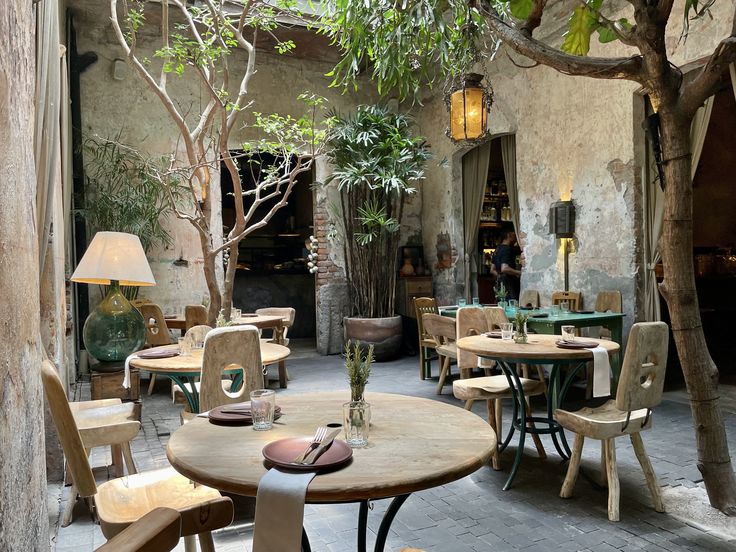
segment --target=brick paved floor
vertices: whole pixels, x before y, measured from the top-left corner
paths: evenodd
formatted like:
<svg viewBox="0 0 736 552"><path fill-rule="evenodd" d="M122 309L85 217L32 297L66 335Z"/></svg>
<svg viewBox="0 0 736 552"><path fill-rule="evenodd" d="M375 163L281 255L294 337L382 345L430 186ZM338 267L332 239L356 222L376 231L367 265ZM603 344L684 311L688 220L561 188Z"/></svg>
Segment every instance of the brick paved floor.
<svg viewBox="0 0 736 552"><path fill-rule="evenodd" d="M412 495L394 521L386 550L397 551L407 545L430 551L457 552L523 550L527 552L570 551L735 551L736 542L707 532L667 514L659 514L652 510L644 479L628 440L616 441L621 485L621 523L607 522L606 490L595 487L587 478L580 478L570 501L557 498L566 467L555 453L550 440L544 437L549 459L539 460L532 444L528 442L520 471L510 492L501 491L513 459L514 448L503 453L503 471L496 472L486 467L459 481ZM669 396L655 412L653 429L643 434L646 446L661 485L694 487L700 483L700 475L695 466L695 446L688 404L681 402L682 393ZM141 471L167 465L165 447L170 434L179 426L179 407L170 403L167 381L161 380L154 395L143 399L143 429L132 445L136 463ZM357 505L306 506L305 525L315 552L341 552L355 550ZM436 370L434 380L418 380L417 357L408 357L395 362L375 364L368 390L393 392L425 397L457 404L448 385L443 396L435 396ZM288 363L292 380L283 394L348 388L339 357L316 357L301 351ZM81 504L77 504L74 524L58 530L51 540L58 552L89 551L105 542L98 526L92 523ZM215 543L219 552L250 551L252 536L252 500L241 501L234 525L215 533ZM583 454L583 468L592 474L599 468L599 443L587 442ZM377 501L368 519L370 547L388 501ZM59 486L50 486L50 518L59 526L53 505L65 506L58 496ZM727 412L727 426L731 443L736 444L736 413ZM92 456L92 465L103 466L110 460L105 449L96 449ZM108 478L108 470L103 467L94 469L99 480ZM77 395L81 398L88 396L88 384L80 384ZM482 416L486 407L478 402L474 411ZM62 495L66 501L68 486ZM510 406L505 421L510 417Z"/></svg>

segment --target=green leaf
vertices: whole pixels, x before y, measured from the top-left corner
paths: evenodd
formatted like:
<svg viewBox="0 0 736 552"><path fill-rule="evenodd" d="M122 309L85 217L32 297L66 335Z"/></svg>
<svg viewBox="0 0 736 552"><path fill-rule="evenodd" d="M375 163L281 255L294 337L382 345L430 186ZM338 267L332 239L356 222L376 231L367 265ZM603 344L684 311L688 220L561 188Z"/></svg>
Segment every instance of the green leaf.
<svg viewBox="0 0 736 552"><path fill-rule="evenodd" d="M584 56L588 54L590 47L590 38L592 34L600 25L597 18L597 11L600 7L602 0L592 0L585 5L575 9L569 20L569 28L565 35L565 39L561 47L562 50L570 54L575 55Z"/></svg>
<svg viewBox="0 0 736 552"><path fill-rule="evenodd" d="M526 20L529 16L533 8L533 0L509 0L509 7L511 14L515 17L519 19Z"/></svg>
<svg viewBox="0 0 736 552"><path fill-rule="evenodd" d="M612 29L602 26L600 26L597 30L599 37L599 42L604 43L614 42L612 41L618 40L618 36L616 34ZM626 18L620 18L617 23L622 27L627 30L631 28L631 25Z"/></svg>

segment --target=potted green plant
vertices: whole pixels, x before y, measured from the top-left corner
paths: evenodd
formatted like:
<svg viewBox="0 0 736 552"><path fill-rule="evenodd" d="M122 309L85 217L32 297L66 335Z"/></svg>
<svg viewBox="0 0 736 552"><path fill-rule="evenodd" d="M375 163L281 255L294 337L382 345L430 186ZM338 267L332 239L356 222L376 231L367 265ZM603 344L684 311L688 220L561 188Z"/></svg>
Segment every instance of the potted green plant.
<svg viewBox="0 0 736 552"><path fill-rule="evenodd" d="M424 169L430 154L423 137L412 135L411 120L405 115L393 113L383 106L361 104L354 113L344 117L333 112L331 133L327 143L327 156L335 171L325 184L336 183L341 201L332 208L338 221L336 235L341 241L344 255L350 313L344 320L345 339L374 345L376 360L385 360L398 354L402 340L401 316L395 316L395 286L397 270L396 262L405 199L416 192L415 184L424 178Z"/></svg>

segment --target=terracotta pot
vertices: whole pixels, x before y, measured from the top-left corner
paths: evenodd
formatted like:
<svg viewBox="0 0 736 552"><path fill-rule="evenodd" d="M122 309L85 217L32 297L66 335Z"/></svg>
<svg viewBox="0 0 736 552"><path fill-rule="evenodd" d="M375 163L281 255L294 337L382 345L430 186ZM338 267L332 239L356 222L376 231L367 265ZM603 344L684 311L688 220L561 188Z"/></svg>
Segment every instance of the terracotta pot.
<svg viewBox="0 0 736 552"><path fill-rule="evenodd" d="M403 338L402 333L402 320L400 316L381 318L369 318L347 317L343 318L345 340L357 341L367 345L374 344L374 357L376 361L382 361L389 360L397 356L401 348Z"/></svg>

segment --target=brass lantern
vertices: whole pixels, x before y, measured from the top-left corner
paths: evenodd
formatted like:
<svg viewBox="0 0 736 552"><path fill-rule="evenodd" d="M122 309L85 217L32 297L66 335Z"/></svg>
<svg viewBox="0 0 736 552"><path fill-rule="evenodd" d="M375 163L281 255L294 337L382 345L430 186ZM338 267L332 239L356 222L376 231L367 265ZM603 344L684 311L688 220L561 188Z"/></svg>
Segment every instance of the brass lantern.
<svg viewBox="0 0 736 552"><path fill-rule="evenodd" d="M488 114L493 101L493 92L491 87L482 83L483 75L470 73L463 76L447 90L445 100L450 116L450 124L447 130L447 134L453 142L468 141L483 141L488 135Z"/></svg>

